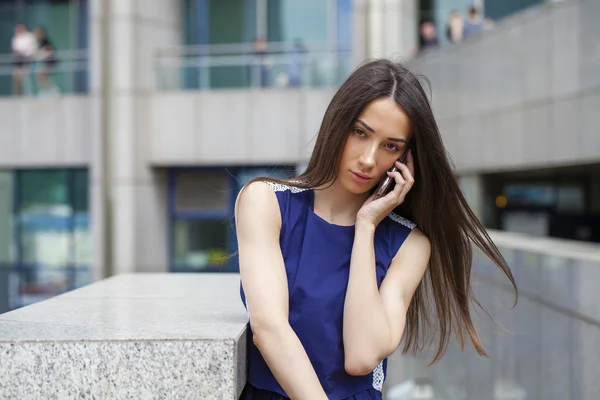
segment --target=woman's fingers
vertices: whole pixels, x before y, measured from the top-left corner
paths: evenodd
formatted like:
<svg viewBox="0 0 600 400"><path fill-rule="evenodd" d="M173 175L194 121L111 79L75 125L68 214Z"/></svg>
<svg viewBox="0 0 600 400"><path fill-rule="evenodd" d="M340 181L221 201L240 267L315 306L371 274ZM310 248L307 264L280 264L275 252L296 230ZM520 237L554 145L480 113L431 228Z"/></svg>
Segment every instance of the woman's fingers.
<svg viewBox="0 0 600 400"><path fill-rule="evenodd" d="M410 168L410 166L408 166L402 163L396 162L396 166L399 170L405 180L411 187L414 183L414 177L413 173ZM414 165L413 163L413 167L414 169Z"/></svg>
<svg viewBox="0 0 600 400"><path fill-rule="evenodd" d="M401 203L402 196L406 183L406 182L402 175L399 171L394 172L388 172L388 175L394 179L395 183L393 190L389 194L391 202L392 201L397 205Z"/></svg>
<svg viewBox="0 0 600 400"><path fill-rule="evenodd" d="M396 165L399 171L393 172L388 172L388 175L395 180L395 185L394 189L390 193L390 198L393 198L397 205L401 204L404 200L405 196L412 187L414 183L414 179L412 174L408 166L398 162L397 161Z"/></svg>

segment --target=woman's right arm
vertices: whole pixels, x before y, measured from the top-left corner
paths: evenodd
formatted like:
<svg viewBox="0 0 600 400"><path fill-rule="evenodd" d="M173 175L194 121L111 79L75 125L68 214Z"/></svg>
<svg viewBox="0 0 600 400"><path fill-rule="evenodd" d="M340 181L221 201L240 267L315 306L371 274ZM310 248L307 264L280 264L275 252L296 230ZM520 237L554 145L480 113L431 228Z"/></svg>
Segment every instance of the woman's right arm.
<svg viewBox="0 0 600 400"><path fill-rule="evenodd" d="M288 315L289 310L287 277L279 241L281 225L281 216L277 199L271 187L263 182L254 182L244 188L238 197L235 214L241 279L246 299L254 341L274 376L291 399L327 399L324 391L302 344L289 324Z"/></svg>

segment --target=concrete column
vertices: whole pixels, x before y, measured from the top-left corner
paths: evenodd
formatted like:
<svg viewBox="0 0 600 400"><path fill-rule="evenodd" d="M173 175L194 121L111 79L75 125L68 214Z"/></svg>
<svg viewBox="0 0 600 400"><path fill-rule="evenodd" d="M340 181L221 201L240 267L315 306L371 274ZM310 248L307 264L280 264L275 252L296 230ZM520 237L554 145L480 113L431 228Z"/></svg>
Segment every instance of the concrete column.
<svg viewBox="0 0 600 400"><path fill-rule="evenodd" d="M416 54L418 46L418 4L417 0L403 0L401 3L401 7L398 11L401 17L400 32L401 38L399 42L399 56L406 60Z"/></svg>
<svg viewBox="0 0 600 400"><path fill-rule="evenodd" d="M367 0L353 0L353 25L352 48L353 65L356 66L360 65L368 56L368 31L369 27L368 20L368 14L369 10Z"/></svg>
<svg viewBox="0 0 600 400"><path fill-rule="evenodd" d="M371 0L366 2L362 1L356 1L355 8L358 12L356 17L361 18L364 9L366 22L366 58L389 58L395 61L405 61L413 55L417 45L417 5L416 0ZM359 35L362 25L359 21L356 31L355 40Z"/></svg>
<svg viewBox="0 0 600 400"><path fill-rule="evenodd" d="M164 235L166 219L166 187L164 174L154 172L147 163L147 144L149 95L155 88L154 57L156 50L167 46L181 44L180 33L180 0L155 0L151 2L127 0L91 0L91 67L92 95L97 102L98 111L94 147L95 152L92 164L92 189L93 229L95 254L94 279L117 273L166 270L167 239ZM102 256L104 247L103 234L104 229L109 229L112 258L108 270ZM108 174L108 193L110 208L103 209L101 179ZM108 12L106 31L103 38L102 25L104 11ZM106 153L102 154L102 135L105 135ZM108 162L109 168L102 168L103 161ZM104 218L103 212L107 212L108 218Z"/></svg>
<svg viewBox="0 0 600 400"><path fill-rule="evenodd" d="M384 45L383 41L385 28L384 24L385 20L384 15L384 0L370 0L368 3L368 57L373 58L385 57Z"/></svg>

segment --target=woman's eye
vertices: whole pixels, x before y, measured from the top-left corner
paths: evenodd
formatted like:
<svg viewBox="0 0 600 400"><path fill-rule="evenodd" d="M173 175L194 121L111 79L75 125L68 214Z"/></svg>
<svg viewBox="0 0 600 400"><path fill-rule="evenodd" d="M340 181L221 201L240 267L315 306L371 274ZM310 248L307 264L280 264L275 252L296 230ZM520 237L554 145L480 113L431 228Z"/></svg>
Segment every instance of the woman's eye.
<svg viewBox="0 0 600 400"><path fill-rule="evenodd" d="M399 151L399 148L395 145L391 144L387 144L386 146L389 150L394 151Z"/></svg>
<svg viewBox="0 0 600 400"><path fill-rule="evenodd" d="M359 136L365 136L366 134L363 130L358 128L354 128L354 133L358 135Z"/></svg>

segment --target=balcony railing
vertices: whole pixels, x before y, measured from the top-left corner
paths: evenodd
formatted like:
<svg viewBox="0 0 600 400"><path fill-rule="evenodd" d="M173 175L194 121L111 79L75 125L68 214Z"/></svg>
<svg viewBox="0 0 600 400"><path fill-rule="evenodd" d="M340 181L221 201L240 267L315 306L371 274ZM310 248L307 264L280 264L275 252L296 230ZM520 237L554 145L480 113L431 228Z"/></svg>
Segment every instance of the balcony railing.
<svg viewBox="0 0 600 400"><path fill-rule="evenodd" d="M49 69L46 61L34 57L25 64L20 66L23 76L21 84L15 87L15 78L18 71L14 54L0 54L0 96L13 96L17 95L30 97L39 96L58 95L68 93L86 93L88 89L88 51L84 49L75 49L71 50L55 51L56 62ZM48 87L44 88L41 84L41 73L48 67Z"/></svg>
<svg viewBox="0 0 600 400"><path fill-rule="evenodd" d="M324 88L338 86L350 72L351 64L351 46L327 43L307 43L300 47L293 43L268 43L263 49L258 50L251 44L233 44L186 46L163 49L157 52L155 60L156 82L158 90L207 90L224 89L289 87L296 88Z"/></svg>

